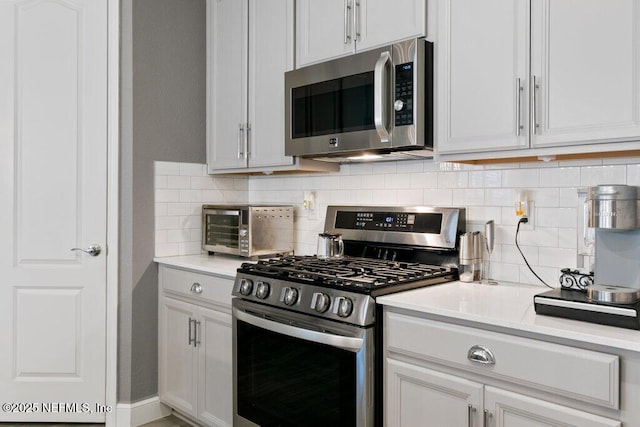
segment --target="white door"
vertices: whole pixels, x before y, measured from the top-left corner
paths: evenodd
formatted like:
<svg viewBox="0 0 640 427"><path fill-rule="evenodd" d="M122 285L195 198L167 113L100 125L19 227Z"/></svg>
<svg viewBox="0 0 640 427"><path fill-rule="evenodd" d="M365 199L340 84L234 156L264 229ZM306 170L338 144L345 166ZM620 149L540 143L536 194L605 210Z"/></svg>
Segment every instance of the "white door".
<svg viewBox="0 0 640 427"><path fill-rule="evenodd" d="M358 35L355 48L359 51L389 44L406 39L421 37L426 35L426 2L422 0L357 0L355 9L356 17L355 24Z"/></svg>
<svg viewBox="0 0 640 427"><path fill-rule="evenodd" d="M640 3L635 0L532 0L532 33L531 73L536 79L535 103L532 118L538 125L532 139L532 146L537 147L571 143L579 144L617 140L637 140L640 135L640 12Z"/></svg>
<svg viewBox="0 0 640 427"><path fill-rule="evenodd" d="M293 157L284 155L285 126L284 111L285 90L284 85L284 73L293 69L294 37L293 21L294 0L250 0L249 5L249 87L248 116L251 129L249 133L249 167L293 165Z"/></svg>
<svg viewBox="0 0 640 427"><path fill-rule="evenodd" d="M436 52L437 110L437 150L441 153L459 153L528 148L527 105L527 85L529 73L529 0L443 0L438 3L438 22Z"/></svg>
<svg viewBox="0 0 640 427"><path fill-rule="evenodd" d="M104 421L105 392L107 124L107 0L0 0L0 344L0 402L5 404L0 412L0 421ZM101 245L102 253L94 257L70 248L87 248L92 244Z"/></svg>
<svg viewBox="0 0 640 427"><path fill-rule="evenodd" d="M354 53L355 49L353 25L354 25L353 4L356 0L330 0L326 1L308 0L296 0L296 64L298 68L329 59Z"/></svg>
<svg viewBox="0 0 640 427"><path fill-rule="evenodd" d="M485 386L485 407L487 411L487 426L504 427L552 427L563 426L586 427L618 427L623 426L621 422L548 402L493 387Z"/></svg>
<svg viewBox="0 0 640 427"><path fill-rule="evenodd" d="M247 88L248 0L208 0L207 5L207 52L207 77L208 81L207 112L207 159L209 172L221 169L245 168L247 164L247 124Z"/></svg>
<svg viewBox="0 0 640 427"><path fill-rule="evenodd" d="M481 425L482 415L482 397L483 385L461 378L387 358L386 365L386 394L384 411L387 425L400 427L431 426L464 427Z"/></svg>

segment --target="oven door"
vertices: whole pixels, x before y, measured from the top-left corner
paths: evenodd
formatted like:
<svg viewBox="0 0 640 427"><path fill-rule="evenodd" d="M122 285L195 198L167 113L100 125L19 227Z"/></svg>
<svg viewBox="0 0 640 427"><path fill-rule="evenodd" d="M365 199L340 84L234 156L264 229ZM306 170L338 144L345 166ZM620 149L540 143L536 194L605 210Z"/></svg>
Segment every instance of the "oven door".
<svg viewBox="0 0 640 427"><path fill-rule="evenodd" d="M373 426L374 410L373 375L374 339L373 328L362 328L270 307L235 298L233 304L234 426Z"/></svg>

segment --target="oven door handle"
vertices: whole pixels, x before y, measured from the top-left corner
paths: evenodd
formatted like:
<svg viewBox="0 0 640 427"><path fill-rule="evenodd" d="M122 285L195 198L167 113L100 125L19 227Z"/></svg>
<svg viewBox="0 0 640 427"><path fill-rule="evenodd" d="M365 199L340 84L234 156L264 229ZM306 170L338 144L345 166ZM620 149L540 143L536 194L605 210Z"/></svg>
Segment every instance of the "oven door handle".
<svg viewBox="0 0 640 427"><path fill-rule="evenodd" d="M286 324L260 317L257 317L233 307L233 316L237 319L257 327L277 333L304 340L328 345L348 351L357 352L362 348L364 342L364 338L349 337L310 330Z"/></svg>

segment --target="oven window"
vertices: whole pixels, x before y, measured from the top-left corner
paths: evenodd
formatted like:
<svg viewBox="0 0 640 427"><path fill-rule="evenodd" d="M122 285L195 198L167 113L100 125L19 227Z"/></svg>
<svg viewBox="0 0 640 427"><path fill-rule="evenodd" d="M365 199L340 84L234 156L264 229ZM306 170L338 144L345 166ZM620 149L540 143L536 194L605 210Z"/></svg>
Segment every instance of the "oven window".
<svg viewBox="0 0 640 427"><path fill-rule="evenodd" d="M239 415L263 427L276 426L356 426L356 410L356 353L283 335L262 329L238 320L236 332L237 342L237 405Z"/></svg>
<svg viewBox="0 0 640 427"><path fill-rule="evenodd" d="M239 215L217 214L206 214L206 244L211 245L216 245L234 248L238 247L239 233L239 223L240 217Z"/></svg>
<svg viewBox="0 0 640 427"><path fill-rule="evenodd" d="M373 107L374 89L374 73L372 71L341 78L317 83L292 89L292 138L299 138L374 129Z"/></svg>

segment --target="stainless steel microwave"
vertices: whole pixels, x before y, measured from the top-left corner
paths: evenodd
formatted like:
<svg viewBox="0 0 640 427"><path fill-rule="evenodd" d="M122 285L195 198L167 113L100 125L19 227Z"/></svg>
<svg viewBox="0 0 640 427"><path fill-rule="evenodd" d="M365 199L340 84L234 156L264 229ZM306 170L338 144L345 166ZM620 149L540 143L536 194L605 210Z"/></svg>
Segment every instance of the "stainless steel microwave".
<svg viewBox="0 0 640 427"><path fill-rule="evenodd" d="M294 210L292 206L219 205L202 205L202 233L203 249L211 253L221 253L253 258L277 254L293 253L293 230Z"/></svg>
<svg viewBox="0 0 640 427"><path fill-rule="evenodd" d="M333 161L339 161L383 154L393 154L397 157L431 157L433 146L433 44L423 39L413 39L407 41L298 69L285 73L285 153L289 155Z"/></svg>

